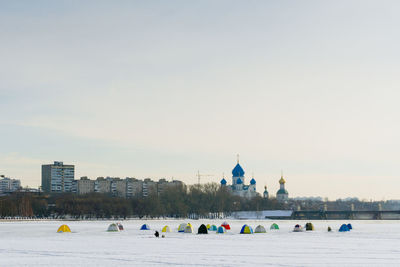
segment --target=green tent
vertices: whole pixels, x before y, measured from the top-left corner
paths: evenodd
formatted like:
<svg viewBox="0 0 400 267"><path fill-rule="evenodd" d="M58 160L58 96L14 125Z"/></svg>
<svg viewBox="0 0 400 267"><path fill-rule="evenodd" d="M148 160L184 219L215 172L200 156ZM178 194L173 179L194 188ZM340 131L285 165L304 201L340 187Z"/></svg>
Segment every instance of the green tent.
<svg viewBox="0 0 400 267"><path fill-rule="evenodd" d="M270 227L271 230L279 230L279 226L275 223L273 223Z"/></svg>

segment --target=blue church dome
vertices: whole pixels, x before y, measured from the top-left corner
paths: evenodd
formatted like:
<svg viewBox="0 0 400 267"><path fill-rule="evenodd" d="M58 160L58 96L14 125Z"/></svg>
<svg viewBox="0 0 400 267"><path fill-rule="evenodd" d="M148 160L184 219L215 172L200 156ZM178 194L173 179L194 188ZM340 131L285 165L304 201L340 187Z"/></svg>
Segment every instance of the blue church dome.
<svg viewBox="0 0 400 267"><path fill-rule="evenodd" d="M241 178L238 178L237 180L237 184L243 184L243 182Z"/></svg>
<svg viewBox="0 0 400 267"><path fill-rule="evenodd" d="M223 178L220 183L222 184L220 185L226 185L227 184L227 180L226 182L225 178Z"/></svg>
<svg viewBox="0 0 400 267"><path fill-rule="evenodd" d="M234 170L233 168L232 172L233 177L243 177L245 173L243 169L242 168L239 163L234 167Z"/></svg>
<svg viewBox="0 0 400 267"><path fill-rule="evenodd" d="M255 185L256 183L256 181L253 177L250 182L251 185Z"/></svg>

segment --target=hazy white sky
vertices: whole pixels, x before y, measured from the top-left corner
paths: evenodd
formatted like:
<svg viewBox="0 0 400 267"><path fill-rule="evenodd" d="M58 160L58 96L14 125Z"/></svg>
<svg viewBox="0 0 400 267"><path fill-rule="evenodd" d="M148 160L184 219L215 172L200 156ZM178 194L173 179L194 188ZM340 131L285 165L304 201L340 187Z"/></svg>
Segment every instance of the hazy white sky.
<svg viewBox="0 0 400 267"><path fill-rule="evenodd" d="M290 196L356 197L380 200L400 197L400 109L399 105L400 93L400 1L188 1L0 1L0 173L23 180L23 185L36 186L40 184L40 165L57 160L76 165L76 176L160 177L175 178L190 184L196 182L196 171L215 175L202 180L219 182L223 172L230 178L238 152L248 180L253 172L259 192L266 183L272 195L276 192L281 168L285 175Z"/></svg>

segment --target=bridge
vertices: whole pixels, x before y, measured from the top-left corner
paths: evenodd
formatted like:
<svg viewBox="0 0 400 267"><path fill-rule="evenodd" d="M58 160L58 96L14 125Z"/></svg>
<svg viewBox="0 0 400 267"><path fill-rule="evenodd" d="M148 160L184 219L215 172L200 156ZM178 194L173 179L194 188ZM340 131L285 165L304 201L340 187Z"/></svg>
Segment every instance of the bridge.
<svg viewBox="0 0 400 267"><path fill-rule="evenodd" d="M325 210L317 211L313 211L302 210L298 211L293 211L292 216L284 218L286 219L315 220L340 220L344 219L353 220L400 220L400 210L394 211L384 211L380 210L374 211L363 211L355 210L343 211L339 210L335 211L323 211Z"/></svg>

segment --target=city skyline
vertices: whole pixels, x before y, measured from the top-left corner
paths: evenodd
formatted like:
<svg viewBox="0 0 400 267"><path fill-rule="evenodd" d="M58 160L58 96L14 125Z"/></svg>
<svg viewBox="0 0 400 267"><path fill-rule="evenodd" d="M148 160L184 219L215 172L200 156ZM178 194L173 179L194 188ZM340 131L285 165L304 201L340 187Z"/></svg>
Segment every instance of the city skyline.
<svg viewBox="0 0 400 267"><path fill-rule="evenodd" d="M254 1L204 1L196 3L183 1L153 2L122 2L116 5L106 1L87 2L13 1L0 3L1 47L0 82L0 173L21 180L23 185L36 186L40 185L41 165L58 160L76 166L76 177L89 176L173 178L195 185L197 171L215 176L202 178L202 182L220 182L223 173L229 178L238 153L247 178L253 173L257 181L257 191L261 193L265 184L273 195L278 190L280 174L283 170L290 196L320 196L332 199L351 197L363 199L400 199L398 161L400 155L399 92L400 80L398 74L400 53L399 18L396 13L400 5L397 1L354 1L332 2L306 1L295 3L287 1L272 2Z"/></svg>

